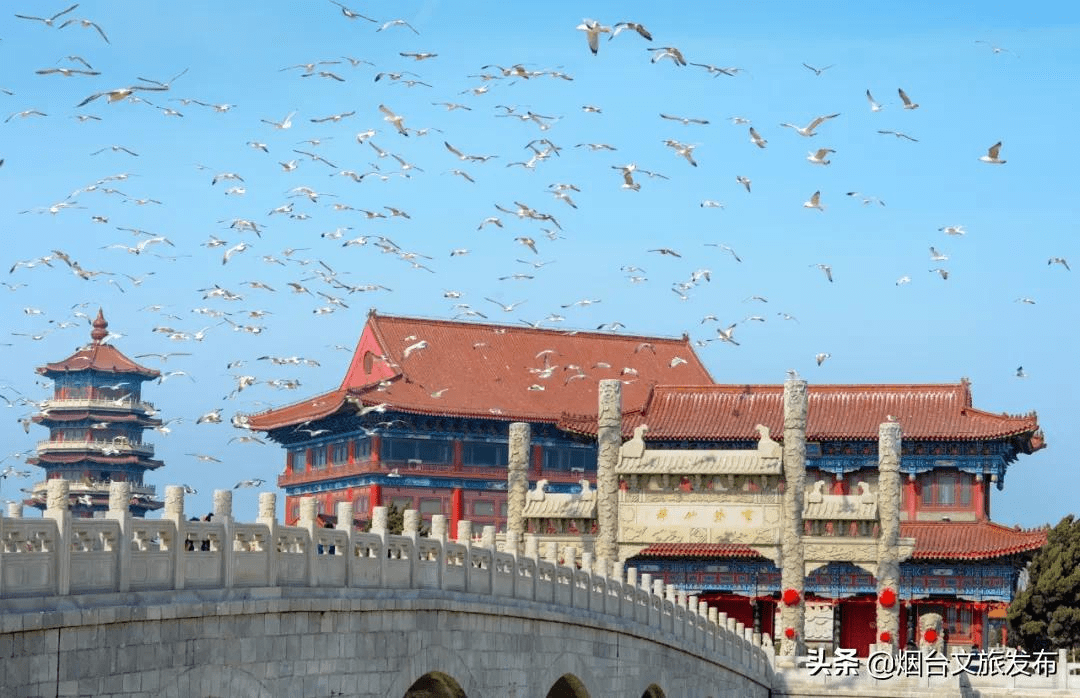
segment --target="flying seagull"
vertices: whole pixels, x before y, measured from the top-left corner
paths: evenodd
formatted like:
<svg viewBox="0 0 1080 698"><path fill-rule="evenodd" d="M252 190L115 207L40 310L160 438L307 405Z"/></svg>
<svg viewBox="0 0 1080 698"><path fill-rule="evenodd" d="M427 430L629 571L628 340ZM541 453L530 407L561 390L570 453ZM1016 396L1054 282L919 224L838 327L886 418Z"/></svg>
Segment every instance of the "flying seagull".
<svg viewBox="0 0 1080 698"><path fill-rule="evenodd" d="M987 155L981 156L978 160L991 164L1004 164L1007 162L999 158L999 154L1002 144L1001 140L993 145L988 150Z"/></svg>
<svg viewBox="0 0 1080 698"><path fill-rule="evenodd" d="M792 129L802 136L807 137L811 137L817 134L813 131L825 121L839 116L841 114L838 113L834 114L820 116L816 118L806 127L802 128L790 123L781 123L781 127L787 127Z"/></svg>
<svg viewBox="0 0 1080 698"><path fill-rule="evenodd" d="M585 18L575 29L585 31L589 48L593 55L597 55L599 46L598 42L600 33L612 33L611 27L604 26L592 19Z"/></svg>

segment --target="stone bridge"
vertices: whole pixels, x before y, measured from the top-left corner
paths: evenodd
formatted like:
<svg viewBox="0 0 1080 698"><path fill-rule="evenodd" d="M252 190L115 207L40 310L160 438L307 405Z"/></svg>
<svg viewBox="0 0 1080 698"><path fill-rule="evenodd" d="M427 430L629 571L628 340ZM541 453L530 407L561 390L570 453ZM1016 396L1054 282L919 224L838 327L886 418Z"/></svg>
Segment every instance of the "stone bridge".
<svg viewBox="0 0 1080 698"><path fill-rule="evenodd" d="M533 539L522 556L498 550L490 526L476 542L468 522L460 522L457 541L447 540L444 517L434 517L430 536L420 536L417 512L406 512L404 535L389 535L381 507L370 534L352 531L350 506L339 504L337 529L318 527L314 500L303 500L299 526L281 526L275 519L275 494L262 493L257 523L233 522L230 491L215 492L215 515L210 522L185 519L182 488L168 487L162 519L132 518L126 508L131 495L127 483L113 483L106 519L73 519L67 508L67 481L50 479L45 517L25 519L16 504L0 524L0 697L47 696L290 698L345 696L412 698L554 697L711 698L770 695L774 672L771 642L655 579L566 550L563 565L552 551L541 559Z"/></svg>
<svg viewBox="0 0 1080 698"><path fill-rule="evenodd" d="M431 535L421 537L417 512L406 512L403 536L386 532L386 509L376 508L372 533L352 531L349 505L338 505L339 529L318 527L314 500L302 500L299 526L281 526L275 519L275 494L262 493L257 523L233 522L230 491L216 491L213 521L189 521L184 517L182 487L169 487L162 519L133 518L128 512L129 484L113 482L106 519L74 519L66 507L68 482L51 479L44 518L23 518L18 504L0 519L0 698L83 696L122 698L278 698L366 697L391 698L649 698L962 696L968 698L1080 695L1080 666L1066 664L1062 652L1054 676L906 678L881 681L869 677L865 664L846 676L812 676L806 666L782 666L768 637L760 638L733 620L632 568L602 564L567 547L562 563L552 546L541 559L534 537L527 537L524 556L498 550L492 526L475 541L469 522L460 522L457 541L447 540L445 517L433 517Z"/></svg>

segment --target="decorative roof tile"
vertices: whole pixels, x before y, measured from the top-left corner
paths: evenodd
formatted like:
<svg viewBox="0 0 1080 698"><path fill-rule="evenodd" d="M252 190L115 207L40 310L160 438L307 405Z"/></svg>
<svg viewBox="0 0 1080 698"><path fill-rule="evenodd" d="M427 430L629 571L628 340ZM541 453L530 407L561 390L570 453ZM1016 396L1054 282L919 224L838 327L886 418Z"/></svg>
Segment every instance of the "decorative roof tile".
<svg viewBox="0 0 1080 698"><path fill-rule="evenodd" d="M250 416L252 428L265 431L332 414L344 406L346 396L363 406L386 405L398 412L554 423L566 411L595 415L597 408L597 381L603 378L623 379L623 404L639 405L645 401L651 386L660 383L697 384L711 382L711 378L686 338L667 338L594 332L574 332L518 326L378 315L373 312L369 317L346 377L339 389L307 401Z"/></svg>
<svg viewBox="0 0 1080 698"><path fill-rule="evenodd" d="M1028 434L1028 448L1033 451L1043 446L1036 415L993 414L973 407L970 385L966 380L956 384L932 384L808 385L807 440L814 441L853 439L877 440L879 425L891 415L902 425L904 438L924 440L978 440ZM756 440L756 424L766 425L778 439L783 435L782 385L657 385L643 406L624 411L623 430L627 437L637 425L647 424L649 440L687 440L691 441ZM596 432L596 417L590 413L576 414L569 410L558 422L559 428L593 436Z"/></svg>
<svg viewBox="0 0 1080 698"><path fill-rule="evenodd" d="M762 557L760 553L749 546L744 544L722 543L705 544L691 543L659 543L648 546L631 559L646 558L667 558L671 557L684 558L745 558Z"/></svg>
<svg viewBox="0 0 1080 698"><path fill-rule="evenodd" d="M968 560L988 559L1037 550L1047 542L1047 533L1045 529L1022 530L987 521L974 522L907 522L900 525L900 536L915 538L916 544L913 559Z"/></svg>

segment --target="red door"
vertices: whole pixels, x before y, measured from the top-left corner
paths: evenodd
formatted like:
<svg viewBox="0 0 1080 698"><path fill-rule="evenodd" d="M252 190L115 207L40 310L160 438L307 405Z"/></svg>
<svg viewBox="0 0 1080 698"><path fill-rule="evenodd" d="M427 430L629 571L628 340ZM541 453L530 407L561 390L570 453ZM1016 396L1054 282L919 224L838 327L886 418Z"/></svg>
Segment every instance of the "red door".
<svg viewBox="0 0 1080 698"><path fill-rule="evenodd" d="M876 604L873 599L863 600L849 600L841 601L840 608L840 620L841 624L840 643L842 647L856 650L857 657L866 657L869 653L869 646L876 641Z"/></svg>

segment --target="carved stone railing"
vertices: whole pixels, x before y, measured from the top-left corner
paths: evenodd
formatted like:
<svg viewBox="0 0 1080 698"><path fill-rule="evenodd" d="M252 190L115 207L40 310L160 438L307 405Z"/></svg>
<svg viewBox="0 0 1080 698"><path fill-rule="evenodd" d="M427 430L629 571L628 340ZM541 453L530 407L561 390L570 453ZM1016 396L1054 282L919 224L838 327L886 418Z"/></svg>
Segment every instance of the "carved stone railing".
<svg viewBox="0 0 1080 698"><path fill-rule="evenodd" d="M661 635L657 641L669 642L766 685L771 681L774 654L771 642L701 601L632 568L595 562L591 553L580 554L568 548L562 554L569 564L559 564L555 545L541 559L536 537L526 535L524 556L502 551L496 547L495 527L485 526L478 545L473 541L471 521L458 522L458 541L448 540L445 516L432 516L430 536L419 535L420 517L415 510L405 511L403 535L388 534L386 507L374 508L371 533L352 530L352 503L338 503L337 519L345 528L321 528L316 520L317 504L313 498L301 498L298 526L283 526L276 520L276 494L261 493L257 523L239 523L232 519L232 490L214 492L214 514L210 521L190 521L185 518L183 487L168 486L162 519L133 518L128 511L131 483L115 482L110 484L110 507L104 519L74 518L68 509L69 481L56 479L48 481L47 505L42 518L22 518L22 504L10 503L7 517L0 517L0 607L5 598L158 590L292 586L383 589L434 589L555 605L570 613L599 614L625 623L629 632Z"/></svg>
<svg viewBox="0 0 1080 698"><path fill-rule="evenodd" d="M136 408L148 413L153 413L157 410L151 402L132 399L127 400L84 397L70 397L66 398L50 398L41 403L42 411L46 412L50 409L69 409L92 408L117 409L129 409Z"/></svg>
<svg viewBox="0 0 1080 698"><path fill-rule="evenodd" d="M63 441L43 440L38 442L36 448L37 452L49 451L53 452L64 451L84 451L89 450L107 452L114 451L118 454L128 454L132 453L150 456L154 455L154 445L149 443L116 441L109 439L88 440L67 440Z"/></svg>

